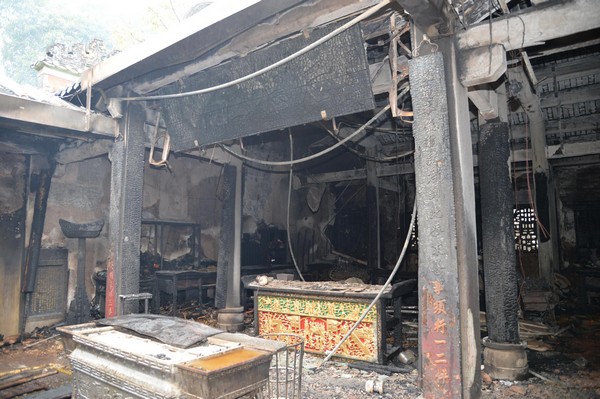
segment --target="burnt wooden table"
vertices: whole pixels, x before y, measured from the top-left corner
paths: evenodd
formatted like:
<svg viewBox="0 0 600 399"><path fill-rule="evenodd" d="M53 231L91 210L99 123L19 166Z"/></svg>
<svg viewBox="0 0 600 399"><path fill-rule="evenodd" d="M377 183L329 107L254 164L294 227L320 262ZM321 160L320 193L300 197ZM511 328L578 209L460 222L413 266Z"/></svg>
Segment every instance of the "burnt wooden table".
<svg viewBox="0 0 600 399"><path fill-rule="evenodd" d="M200 307L204 302L206 289L214 287L213 283L216 278L216 272L211 271L193 270L168 270L166 271L158 271L155 273L156 279L156 306L160 308L161 298L161 292L165 292L171 295L173 302L171 313L172 315L176 314L178 295L179 291L186 291L189 289L198 289L198 298Z"/></svg>
<svg viewBox="0 0 600 399"><path fill-rule="evenodd" d="M305 340L305 350L314 353L325 354L337 344L358 319L377 295L382 286L377 285L351 284L336 282L308 282L274 280L263 286L255 282L247 286L254 291L254 301L255 325L257 334L278 333L294 333L303 336ZM386 360L386 335L387 327L386 306L388 302L394 301L395 318L400 319L400 300L403 295L413 290L416 285L416 280L408 280L387 288L376 304L337 352L335 356L383 364ZM394 332L394 338L398 339L401 334L401 330ZM396 329L401 328L401 320L397 320Z"/></svg>

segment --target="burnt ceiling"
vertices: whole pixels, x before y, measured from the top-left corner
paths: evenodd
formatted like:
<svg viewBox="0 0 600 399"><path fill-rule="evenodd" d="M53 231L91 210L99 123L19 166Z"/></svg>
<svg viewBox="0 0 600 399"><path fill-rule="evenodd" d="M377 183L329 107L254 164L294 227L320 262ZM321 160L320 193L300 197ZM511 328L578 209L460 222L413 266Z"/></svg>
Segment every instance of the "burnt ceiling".
<svg viewBox="0 0 600 399"><path fill-rule="evenodd" d="M594 164L592 165L577 165L560 167L555 169L555 178L558 182L559 194L560 198L564 205L574 208L593 206L597 208L600 206L600 164Z"/></svg>
<svg viewBox="0 0 600 399"><path fill-rule="evenodd" d="M316 48L282 66L240 84L209 93L172 99L160 100L164 118L170 130L174 148L180 150L268 131L372 109L374 104L363 39L359 27L355 26L334 37ZM223 65L188 77L159 91L159 95L187 92L231 81L266 67L303 48L333 30L336 26L312 31L309 37L300 36L257 51Z"/></svg>
<svg viewBox="0 0 600 399"><path fill-rule="evenodd" d="M5 152L26 155L47 155L54 154L62 143L64 143L64 139L53 137L47 137L29 134L23 134L20 132L8 130L4 127L0 127L0 152Z"/></svg>

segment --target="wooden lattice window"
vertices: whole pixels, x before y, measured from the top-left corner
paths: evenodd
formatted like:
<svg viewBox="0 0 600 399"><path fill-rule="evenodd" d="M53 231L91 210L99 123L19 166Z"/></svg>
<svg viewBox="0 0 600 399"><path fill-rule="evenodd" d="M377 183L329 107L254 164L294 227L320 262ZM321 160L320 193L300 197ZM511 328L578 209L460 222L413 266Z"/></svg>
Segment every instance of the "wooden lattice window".
<svg viewBox="0 0 600 399"><path fill-rule="evenodd" d="M416 218L414 223L412 231L410 232L411 236L410 240L409 247L411 250L416 251L418 250L418 224Z"/></svg>
<svg viewBox="0 0 600 399"><path fill-rule="evenodd" d="M532 252L537 252L538 248L538 239L537 234L535 213L533 208L528 207L514 209L514 223L515 245L515 249L518 251L531 253Z"/></svg>

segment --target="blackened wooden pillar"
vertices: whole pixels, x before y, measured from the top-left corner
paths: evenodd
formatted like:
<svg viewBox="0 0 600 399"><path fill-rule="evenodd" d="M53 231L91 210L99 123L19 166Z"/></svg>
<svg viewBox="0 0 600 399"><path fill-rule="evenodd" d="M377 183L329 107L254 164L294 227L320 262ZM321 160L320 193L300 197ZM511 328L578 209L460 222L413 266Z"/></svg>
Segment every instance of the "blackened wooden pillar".
<svg viewBox="0 0 600 399"><path fill-rule="evenodd" d="M107 317L112 317L121 313L121 307L119 303L119 295L139 293L139 260L142 206L144 159L145 152L144 141L144 133L145 113L142 107L136 104L130 104L120 125L121 134L117 137L110 153L111 165L111 190L109 216L109 237L110 243L107 269L106 302L105 313ZM130 302L126 305L125 313L131 312L138 303Z"/></svg>
<svg viewBox="0 0 600 399"><path fill-rule="evenodd" d="M508 122L495 122L482 125L480 130L479 149L479 172L482 226L483 261L486 304L486 317L488 336L484 340L484 365L487 373L494 378L513 380L525 377L528 372L525 345L520 342L518 327L518 292L514 239L513 212L514 195L510 174L510 150Z"/></svg>
<svg viewBox="0 0 600 399"><path fill-rule="evenodd" d="M456 52L452 38L438 40L436 44L440 52L415 57L409 62L411 91L414 115L413 131L415 142L415 170L419 233L419 337L423 394L425 398L471 398L480 396L480 347L475 204L472 148L470 132L467 91L457 80Z"/></svg>

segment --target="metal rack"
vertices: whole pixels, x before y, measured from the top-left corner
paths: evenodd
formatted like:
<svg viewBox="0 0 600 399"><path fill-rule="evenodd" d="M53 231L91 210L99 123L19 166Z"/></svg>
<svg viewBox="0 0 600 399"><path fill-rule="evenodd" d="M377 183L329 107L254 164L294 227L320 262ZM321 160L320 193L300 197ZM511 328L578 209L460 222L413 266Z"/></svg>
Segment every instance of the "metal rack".
<svg viewBox="0 0 600 399"><path fill-rule="evenodd" d="M155 240L154 251L156 254L160 254L160 269L164 271L164 231L165 227L192 227L191 248L191 253L194 259L195 264L194 266L199 267L200 257L199 259L197 247L201 244L199 243L201 231L201 226L197 223L178 221L162 220L142 219L141 224L153 226Z"/></svg>

